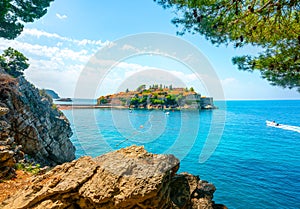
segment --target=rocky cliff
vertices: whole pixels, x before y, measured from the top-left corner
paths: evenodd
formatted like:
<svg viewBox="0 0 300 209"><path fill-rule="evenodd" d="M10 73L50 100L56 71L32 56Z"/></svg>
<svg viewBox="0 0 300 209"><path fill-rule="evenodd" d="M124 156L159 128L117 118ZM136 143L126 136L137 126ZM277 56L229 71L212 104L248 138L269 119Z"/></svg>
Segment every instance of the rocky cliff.
<svg viewBox="0 0 300 209"><path fill-rule="evenodd" d="M165 209L169 208L178 209L209 209L226 208L226 206L215 204L212 198L216 189L214 185L199 179L199 177L186 173L180 174L176 174L179 167L179 161L174 155L160 155L149 153L142 147L136 146L131 146L93 159L90 157L82 157L75 161L58 166L53 169L44 175L33 178L30 186L25 188L3 202L0 206L5 209L26 209L31 208L40 209L44 208L51 209L57 208L64 209L126 209Z"/></svg>
<svg viewBox="0 0 300 209"><path fill-rule="evenodd" d="M9 166L18 161L19 153L24 153L31 157L32 160L43 165L48 165L52 166L73 160L75 157L75 149L69 138L72 134L69 122L62 113L53 106L51 98L46 95L40 95L40 91L22 77L16 79L12 77L0 70L0 107L4 110L2 114L0 114L0 162L2 162L0 166L0 171L7 169L3 162L9 161Z"/></svg>

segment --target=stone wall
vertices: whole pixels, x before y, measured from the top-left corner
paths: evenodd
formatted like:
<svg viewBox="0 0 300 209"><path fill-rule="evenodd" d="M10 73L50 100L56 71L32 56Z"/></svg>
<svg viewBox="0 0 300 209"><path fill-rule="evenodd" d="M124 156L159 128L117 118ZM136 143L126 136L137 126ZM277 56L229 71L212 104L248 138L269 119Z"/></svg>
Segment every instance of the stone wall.
<svg viewBox="0 0 300 209"><path fill-rule="evenodd" d="M212 109L217 108L214 106L213 97L201 97L200 102L201 109Z"/></svg>

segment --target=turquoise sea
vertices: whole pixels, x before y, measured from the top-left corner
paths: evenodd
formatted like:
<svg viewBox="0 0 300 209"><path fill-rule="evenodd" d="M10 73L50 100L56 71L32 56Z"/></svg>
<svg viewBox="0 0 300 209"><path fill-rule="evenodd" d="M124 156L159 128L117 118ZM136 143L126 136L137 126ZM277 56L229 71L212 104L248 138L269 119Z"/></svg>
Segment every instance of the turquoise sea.
<svg viewBox="0 0 300 209"><path fill-rule="evenodd" d="M76 147L76 153L77 157L85 155L97 156L110 151L134 144L144 145L147 150L156 153L173 153L181 159L180 172L186 171L199 176L203 179L214 183L217 189L214 196L215 202L224 204L233 209L253 209L280 208L293 209L300 208L300 100L292 100L290 101L239 101L215 102L219 109L210 111L196 111L170 112L166 114L162 111L132 110L134 111L124 110L98 109L93 110L89 109L65 110L63 111L70 121L74 133L72 140ZM296 127L291 130L286 130L281 128L266 126L266 120L274 121L278 123ZM205 162L199 160L204 146L209 147L205 156L212 154Z"/></svg>

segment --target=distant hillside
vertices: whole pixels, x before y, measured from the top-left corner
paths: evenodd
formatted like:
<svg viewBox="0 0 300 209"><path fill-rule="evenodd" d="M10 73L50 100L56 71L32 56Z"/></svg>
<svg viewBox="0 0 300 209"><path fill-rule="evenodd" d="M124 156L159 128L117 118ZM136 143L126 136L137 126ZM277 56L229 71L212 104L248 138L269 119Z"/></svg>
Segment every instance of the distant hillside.
<svg viewBox="0 0 300 209"><path fill-rule="evenodd" d="M59 99L60 98L58 94L54 91L49 89L45 89L45 92L53 99Z"/></svg>
<svg viewBox="0 0 300 209"><path fill-rule="evenodd" d="M172 86L166 87L155 85L151 86L147 89L145 85L141 85L137 90L133 91L126 90L126 92L121 92L111 95L102 96L97 99L97 105L101 106L122 107L134 108L151 109L211 109L215 108L213 102L213 98L209 97L201 97L201 94L195 92L193 88L172 88Z"/></svg>

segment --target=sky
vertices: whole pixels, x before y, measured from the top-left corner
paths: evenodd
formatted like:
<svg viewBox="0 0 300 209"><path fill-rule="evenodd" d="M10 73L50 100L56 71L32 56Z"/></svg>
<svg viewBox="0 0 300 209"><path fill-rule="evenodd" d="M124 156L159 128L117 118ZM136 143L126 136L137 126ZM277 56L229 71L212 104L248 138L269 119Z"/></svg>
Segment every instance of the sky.
<svg viewBox="0 0 300 209"><path fill-rule="evenodd" d="M142 35L146 33L154 33L171 36L176 36L176 27L170 22L174 16L171 10L165 10L151 0L134 0L126 1L122 0L102 1L66 0L55 0L50 6L46 15L33 23L27 23L23 32L19 37L11 41L0 38L0 52L10 46L18 50L29 58L30 67L25 72L25 77L39 88L46 88L55 90L62 97L74 97L79 84L78 80L86 70L90 63L100 51L112 47L121 40L131 40L136 35ZM118 60L117 64L113 65L103 77L92 97L113 93L127 87L131 89L143 84L160 83L167 85L172 84L176 86L183 85L187 87L193 87L203 95L217 97L212 89L209 78L203 74L195 77L195 70L186 64L186 60L170 58L164 54L140 54L136 56ZM240 49L235 49L231 46L215 46L199 35L186 34L178 37L178 42L185 42L196 48L202 54L201 58L209 62L210 68L214 71L214 75L220 84L220 91L224 92L224 98L228 100L269 99L300 99L300 94L295 90L284 89L272 86L266 81L261 78L258 72L253 73L238 71L231 61L232 57L247 54L257 54L259 49L248 47ZM96 74L85 78L85 85L92 81ZM133 50L132 46L126 45L128 50ZM202 69L208 67L203 64Z"/></svg>

